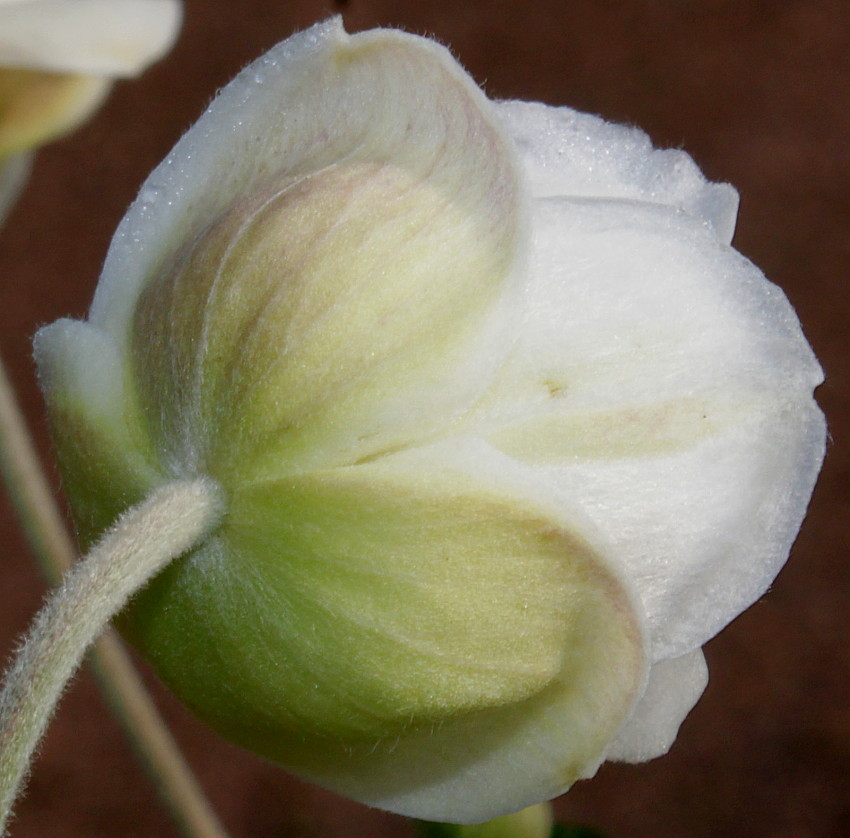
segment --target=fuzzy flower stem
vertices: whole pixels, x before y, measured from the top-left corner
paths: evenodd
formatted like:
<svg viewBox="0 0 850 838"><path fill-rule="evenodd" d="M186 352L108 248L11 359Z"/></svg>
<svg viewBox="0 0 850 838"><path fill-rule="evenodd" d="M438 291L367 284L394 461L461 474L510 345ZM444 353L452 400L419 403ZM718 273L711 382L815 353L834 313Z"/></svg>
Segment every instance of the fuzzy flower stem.
<svg viewBox="0 0 850 838"><path fill-rule="evenodd" d="M207 479L173 482L152 492L144 501L127 511L82 560L67 573L62 584L39 613L8 674L0 698L0 835L26 775L29 762L66 684L89 647L127 600L170 561L184 554L215 527L221 518L222 500L218 486Z"/></svg>
<svg viewBox="0 0 850 838"><path fill-rule="evenodd" d="M216 816L156 707L122 642L114 630L108 628L96 642L90 656L94 671L103 692L186 838L227 838L227 834ZM32 549L47 579L55 586L76 560L77 552L46 478L14 392L0 357L0 470Z"/></svg>

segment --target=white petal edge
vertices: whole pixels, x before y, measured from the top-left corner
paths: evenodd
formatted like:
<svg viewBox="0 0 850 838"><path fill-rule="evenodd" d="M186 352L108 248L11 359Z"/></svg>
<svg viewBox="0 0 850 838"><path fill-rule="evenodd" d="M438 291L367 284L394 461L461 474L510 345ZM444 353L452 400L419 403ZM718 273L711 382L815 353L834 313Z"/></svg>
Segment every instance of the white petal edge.
<svg viewBox="0 0 850 838"><path fill-rule="evenodd" d="M182 21L182 7L178 0L31 0L0 4L0 66L27 68L52 72L121 77L135 76L164 55L174 43Z"/></svg>
<svg viewBox="0 0 850 838"><path fill-rule="evenodd" d="M534 102L505 101L496 103L499 115L516 144L535 198L556 196L624 199L656 203L681 209L711 226L720 240L728 244L733 236L738 206L738 194L730 184L708 182L688 154L678 149L655 150L648 136L641 129L610 123L597 116L576 111L568 107L553 107Z"/></svg>
<svg viewBox="0 0 850 838"><path fill-rule="evenodd" d="M34 339L34 353L39 372L40 383L45 392L56 392L64 399L72 399L94 419L93 424L104 424L117 431L121 429L124 406L123 380L118 349L105 333L79 321L63 318L39 330Z"/></svg>
<svg viewBox="0 0 850 838"><path fill-rule="evenodd" d="M651 667L646 691L634 709L631 716L612 741L606 756L607 760L635 763L647 761L667 753L675 740L681 725L699 699L708 683L708 670L702 650L698 649L681 657L660 661Z"/></svg>

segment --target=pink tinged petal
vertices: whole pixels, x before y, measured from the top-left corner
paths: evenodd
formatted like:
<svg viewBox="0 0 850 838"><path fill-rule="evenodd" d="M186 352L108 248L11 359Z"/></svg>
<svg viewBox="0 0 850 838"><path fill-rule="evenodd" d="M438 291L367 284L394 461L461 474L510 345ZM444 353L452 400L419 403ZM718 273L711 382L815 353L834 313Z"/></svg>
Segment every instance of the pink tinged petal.
<svg viewBox="0 0 850 838"><path fill-rule="evenodd" d="M484 389L507 349L502 332L514 309L515 265L524 231L522 190L510 143L494 120L489 103L443 48L424 40L388 30L348 36L336 21L316 27L276 48L236 79L151 177L116 236L92 310L91 322L125 341L150 426L174 471L207 470L226 482L262 474L348 463L411 443L462 410Z"/></svg>

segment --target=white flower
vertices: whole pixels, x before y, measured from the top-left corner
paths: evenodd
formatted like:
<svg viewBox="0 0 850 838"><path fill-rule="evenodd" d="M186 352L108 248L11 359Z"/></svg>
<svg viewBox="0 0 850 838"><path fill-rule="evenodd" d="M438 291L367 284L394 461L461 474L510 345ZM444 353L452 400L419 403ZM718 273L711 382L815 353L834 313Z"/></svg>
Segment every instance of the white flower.
<svg viewBox="0 0 850 838"><path fill-rule="evenodd" d="M27 171L26 152L78 127L101 105L115 78L135 76L170 49L181 24L182 8L178 0L0 0L0 222L17 194Z"/></svg>
<svg viewBox="0 0 850 838"><path fill-rule="evenodd" d="M477 822L553 797L609 759L643 760L662 754L706 683L701 645L765 590L787 557L824 452L824 421L811 396L821 373L783 294L729 246L737 203L732 187L709 184L681 151L653 151L645 135L563 108L488 102L443 48L421 38L380 30L349 36L332 20L285 41L238 76L150 177L116 233L87 322L61 321L39 332L36 349L64 479L84 542L91 540L124 509L162 481L206 473L225 487L230 508L220 532L157 578L126 613L123 627L179 697L224 735L357 800L430 820Z"/></svg>

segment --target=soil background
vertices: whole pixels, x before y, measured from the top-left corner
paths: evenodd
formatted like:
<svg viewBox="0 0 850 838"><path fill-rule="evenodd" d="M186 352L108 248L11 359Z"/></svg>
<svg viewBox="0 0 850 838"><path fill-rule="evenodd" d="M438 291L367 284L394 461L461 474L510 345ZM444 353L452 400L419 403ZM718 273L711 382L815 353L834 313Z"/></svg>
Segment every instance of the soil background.
<svg viewBox="0 0 850 838"><path fill-rule="evenodd" d="M767 595L706 647L712 681L668 756L643 766L605 765L594 780L581 783L556 803L561 818L597 828L609 838L836 838L850 834L850 568L847 561L850 494L848 325L850 318L850 5L844 0L445 0L351 0L337 3L294 0L187 0L184 30L174 51L137 81L118 83L106 105L85 128L39 152L32 179L0 236L0 345L46 461L51 457L29 348L34 329L60 316L84 316L112 233L143 180L221 87L244 65L290 33L339 12L350 31L389 24L444 41L492 97L529 99L570 106L643 127L659 146L686 148L711 179L733 182L743 195L735 245L788 293L826 370L827 382L818 393L834 438L808 517L787 566ZM12 831L15 838L177 837L178 833L86 671L69 690L45 741ZM400 838L413 835L406 820L367 809L292 778L281 770L225 743L192 718L146 673L158 701L233 838ZM0 498L0 655L8 656L46 591L4 497Z"/></svg>

